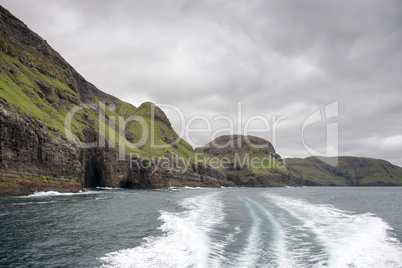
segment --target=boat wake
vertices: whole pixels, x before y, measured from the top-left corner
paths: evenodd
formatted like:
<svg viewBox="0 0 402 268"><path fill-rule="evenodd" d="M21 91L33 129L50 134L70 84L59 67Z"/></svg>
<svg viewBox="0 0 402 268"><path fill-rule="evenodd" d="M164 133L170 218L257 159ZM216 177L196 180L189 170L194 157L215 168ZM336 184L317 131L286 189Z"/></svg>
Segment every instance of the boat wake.
<svg viewBox="0 0 402 268"><path fill-rule="evenodd" d="M208 233L213 231L214 226L222 222L224 218L222 211L223 206L218 194L214 193L183 199L180 205L186 210L174 213L162 211L159 219L164 223L158 228L163 231L163 235L156 237L149 237L139 246L135 248L122 250L110 253L100 259L103 263L102 267L209 267L214 261L209 258L212 251L219 250L219 245L214 244Z"/></svg>
<svg viewBox="0 0 402 268"><path fill-rule="evenodd" d="M160 219L163 223L159 228L163 234L159 236L145 238L138 247L111 252L100 258L103 267L324 267L402 267L402 247L400 242L389 233L393 229L380 218L371 214L358 214L338 209L330 205L313 204L303 200L271 194L266 191L257 196L242 196L226 195L221 192L208 192L184 199L179 203L184 211L176 212L161 211Z"/></svg>

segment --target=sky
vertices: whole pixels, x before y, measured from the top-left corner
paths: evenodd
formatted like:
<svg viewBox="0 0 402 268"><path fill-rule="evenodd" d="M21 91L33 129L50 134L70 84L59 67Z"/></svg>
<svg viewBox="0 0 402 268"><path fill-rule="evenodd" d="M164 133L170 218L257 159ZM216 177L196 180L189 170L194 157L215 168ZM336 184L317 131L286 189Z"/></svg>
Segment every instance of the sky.
<svg viewBox="0 0 402 268"><path fill-rule="evenodd" d="M182 0L147 1L61 0L0 0L0 4L20 19L43 38L71 64L77 71L98 88L138 107L143 101L150 101L162 107L177 132L194 147L198 147L223 134L250 134L270 140L282 157L307 157L311 155L338 155L382 158L402 167L402 2L388 0L324 1L300 0L296 1L248 0L202 0L198 1Z"/></svg>

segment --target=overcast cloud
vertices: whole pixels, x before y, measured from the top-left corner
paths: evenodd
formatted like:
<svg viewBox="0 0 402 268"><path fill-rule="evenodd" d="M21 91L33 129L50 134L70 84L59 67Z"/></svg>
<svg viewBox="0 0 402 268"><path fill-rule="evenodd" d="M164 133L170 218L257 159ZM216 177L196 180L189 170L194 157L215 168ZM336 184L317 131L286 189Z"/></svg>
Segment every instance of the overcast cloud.
<svg viewBox="0 0 402 268"><path fill-rule="evenodd" d="M335 101L339 101L339 117L307 127L304 140L310 147L324 151L326 139L326 123L339 123L339 154L380 158L402 166L402 2L397 0L319 1L300 0L262 1L183 1L108 1L0 0L1 4L40 35L89 81L102 90L138 106L144 101L151 101L157 104L173 104L179 107L188 119L194 115L204 115L210 118L225 114L236 120L238 101L241 101L243 125L250 116L261 115L271 121L272 116L287 116L278 125L275 145L277 152L283 156L302 157L310 156L302 145L301 132L303 122L314 112ZM210 141L211 134L190 135L193 147ZM177 131L180 132L178 116L165 108ZM228 126L223 120L212 121L214 130ZM272 133L253 133L272 141ZM255 127L262 127L262 120L251 123Z"/></svg>

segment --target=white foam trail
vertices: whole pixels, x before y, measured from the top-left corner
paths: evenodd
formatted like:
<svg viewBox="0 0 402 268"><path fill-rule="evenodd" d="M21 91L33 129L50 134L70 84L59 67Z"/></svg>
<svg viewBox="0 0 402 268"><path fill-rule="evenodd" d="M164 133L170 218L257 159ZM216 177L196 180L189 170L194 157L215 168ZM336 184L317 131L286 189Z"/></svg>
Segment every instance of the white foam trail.
<svg viewBox="0 0 402 268"><path fill-rule="evenodd" d="M338 209L330 205L322 205L312 204L306 201L280 196L265 193L264 196L275 203L279 207L286 210L294 217L303 223L298 232L311 232L315 234L316 238L326 251L326 256L318 256L317 265L331 267L402 267L402 244L395 238L391 237L387 232L393 229L380 218L368 213L364 214L356 214ZM312 252L306 252L308 255Z"/></svg>
<svg viewBox="0 0 402 268"><path fill-rule="evenodd" d="M174 213L162 211L159 219L164 223L158 228L163 231L163 235L156 237L149 237L139 246L135 248L122 250L110 253L100 259L103 263L102 267L204 267L218 266L219 260L214 260L210 255L212 251L219 250L219 245L214 244L208 233L213 230L214 226L222 222L224 218L223 213L223 204L217 193L210 193L182 200L181 204L186 211Z"/></svg>

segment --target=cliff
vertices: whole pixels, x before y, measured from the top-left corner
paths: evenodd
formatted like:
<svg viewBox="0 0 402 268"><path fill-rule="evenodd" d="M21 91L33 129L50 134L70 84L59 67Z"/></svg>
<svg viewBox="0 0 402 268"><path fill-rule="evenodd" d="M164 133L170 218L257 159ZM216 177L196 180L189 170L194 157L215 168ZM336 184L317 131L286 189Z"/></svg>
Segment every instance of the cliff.
<svg viewBox="0 0 402 268"><path fill-rule="evenodd" d="M235 135L225 135L219 137L202 147L196 149L197 158L210 165L225 174L228 180L233 182L237 185L242 186L270 186L301 185L299 181L287 170L280 156L276 153L274 148L271 143L261 138L251 136Z"/></svg>
<svg viewBox="0 0 402 268"><path fill-rule="evenodd" d="M326 164L336 160L333 158L326 158L325 162L315 157L310 157L303 159L293 158L285 159L287 169L297 177L303 180L303 184L311 186L314 185L352 186L402 186L402 168L394 165L384 160L360 157L352 157L342 156L338 158L338 165L334 166Z"/></svg>
<svg viewBox="0 0 402 268"><path fill-rule="evenodd" d="M14 193L20 193L25 184L28 188L23 194L28 194L37 189L73 188L75 192L81 187L95 187L100 186L142 188L154 188L175 185L217 186L230 185L220 173L207 166L201 168L193 162L194 151L191 146L177 135L163 111L148 101L137 108L97 89L94 85L88 82L52 48L39 36L30 30L26 25L0 6L0 185L0 194L10 194L10 189L15 189ZM160 161L169 162L164 166L159 165ZM177 158L181 160L170 163ZM42 183L39 188L37 181Z"/></svg>

